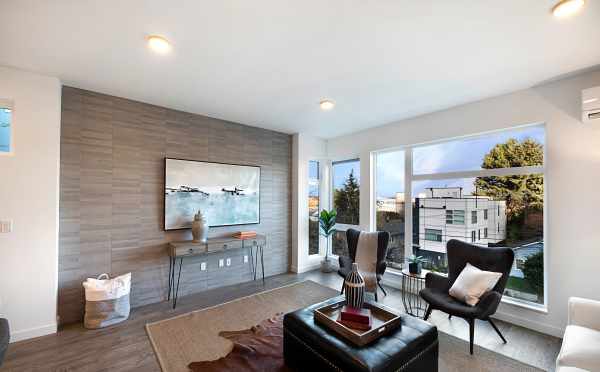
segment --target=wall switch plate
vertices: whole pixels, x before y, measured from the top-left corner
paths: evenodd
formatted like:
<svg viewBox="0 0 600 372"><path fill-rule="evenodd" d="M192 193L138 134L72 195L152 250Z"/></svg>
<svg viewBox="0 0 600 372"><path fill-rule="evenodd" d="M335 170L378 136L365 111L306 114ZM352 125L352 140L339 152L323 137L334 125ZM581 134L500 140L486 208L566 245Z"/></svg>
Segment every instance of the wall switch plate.
<svg viewBox="0 0 600 372"><path fill-rule="evenodd" d="M1 221L0 222L0 233L11 233L13 229L13 221L11 220L3 220Z"/></svg>
<svg viewBox="0 0 600 372"><path fill-rule="evenodd" d="M227 258L226 261L226 266L231 266L231 258Z"/></svg>
<svg viewBox="0 0 600 372"><path fill-rule="evenodd" d="M200 270L203 271L207 270L206 269L206 262L202 262L200 266Z"/></svg>
<svg viewBox="0 0 600 372"><path fill-rule="evenodd" d="M244 255L243 263L244 261L244 263L248 263L248 255Z"/></svg>
<svg viewBox="0 0 600 372"><path fill-rule="evenodd" d="M219 259L219 267L223 267L224 265L224 259Z"/></svg>

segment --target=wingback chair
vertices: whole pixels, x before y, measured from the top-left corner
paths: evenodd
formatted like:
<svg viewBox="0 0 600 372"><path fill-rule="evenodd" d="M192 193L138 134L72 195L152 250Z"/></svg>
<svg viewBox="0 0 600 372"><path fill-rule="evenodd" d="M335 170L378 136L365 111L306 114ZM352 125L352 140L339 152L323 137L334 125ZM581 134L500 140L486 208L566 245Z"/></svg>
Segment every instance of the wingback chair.
<svg viewBox="0 0 600 372"><path fill-rule="evenodd" d="M440 310L452 316L456 316L464 319L469 323L470 341L470 353L473 354L474 329L475 319L488 321L498 334L505 344L505 339L490 317L495 313L499 305L513 264L514 256L513 250L509 248L496 248L477 246L453 239L447 242L448 273L447 277L434 273L427 273L425 281L425 288L420 291L420 296L429 304L423 319L427 320L433 310ZM501 277L494 288L483 295L478 303L473 307L450 296L449 290L467 263L477 267L482 270L502 273Z"/></svg>
<svg viewBox="0 0 600 372"><path fill-rule="evenodd" d="M357 249L361 249L358 245L359 238L361 231L353 229L348 229L346 232L347 244L349 253L349 257L343 256L339 256L339 267L338 274L344 278L348 275L352 268L352 263L354 263L356 258ZM388 249L389 233L381 230L378 234L377 260L376 265L376 274L377 284L386 296L387 294L380 282L382 279L387 266L385 261ZM377 288L375 288L374 296L376 301L378 300L377 295ZM344 292L344 287L343 283L340 294Z"/></svg>

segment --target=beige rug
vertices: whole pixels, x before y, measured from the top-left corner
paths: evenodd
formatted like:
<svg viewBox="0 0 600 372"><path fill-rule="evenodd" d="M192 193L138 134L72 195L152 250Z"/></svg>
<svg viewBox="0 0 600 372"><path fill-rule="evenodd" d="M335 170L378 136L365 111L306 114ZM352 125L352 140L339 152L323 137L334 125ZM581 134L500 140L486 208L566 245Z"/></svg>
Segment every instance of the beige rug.
<svg viewBox="0 0 600 372"><path fill-rule="evenodd" d="M221 331L247 329L278 313L293 311L338 295L339 292L311 281L302 282L241 298L230 302L146 325L147 332L163 372L188 372L187 365L191 362L217 359L228 354L233 346L231 342L217 335ZM468 344L461 339L439 332L440 345L439 372L484 372L491 371L524 372L537 372L542 370L485 349L476 346L475 356L468 355Z"/></svg>

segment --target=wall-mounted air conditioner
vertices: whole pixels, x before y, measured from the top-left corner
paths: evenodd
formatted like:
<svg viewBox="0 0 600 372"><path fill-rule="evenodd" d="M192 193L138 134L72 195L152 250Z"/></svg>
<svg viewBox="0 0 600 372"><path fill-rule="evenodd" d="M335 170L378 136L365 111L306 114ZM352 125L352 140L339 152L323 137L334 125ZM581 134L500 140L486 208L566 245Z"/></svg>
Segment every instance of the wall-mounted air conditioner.
<svg viewBox="0 0 600 372"><path fill-rule="evenodd" d="M600 87L593 87L595 88L584 89L582 92L582 119L583 123L600 123Z"/></svg>

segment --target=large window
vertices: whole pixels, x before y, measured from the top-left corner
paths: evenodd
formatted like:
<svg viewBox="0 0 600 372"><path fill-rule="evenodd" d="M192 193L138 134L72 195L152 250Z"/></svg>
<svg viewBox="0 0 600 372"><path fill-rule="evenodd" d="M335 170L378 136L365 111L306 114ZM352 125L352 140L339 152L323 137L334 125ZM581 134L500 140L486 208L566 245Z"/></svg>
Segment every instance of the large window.
<svg viewBox="0 0 600 372"><path fill-rule="evenodd" d="M319 254L319 222L320 200L320 165L318 161L309 161L309 186L308 190L309 194L308 202L309 212L309 255Z"/></svg>
<svg viewBox="0 0 600 372"><path fill-rule="evenodd" d="M9 107L4 107L0 101L0 154L5 153L12 153L12 111Z"/></svg>
<svg viewBox="0 0 600 372"><path fill-rule="evenodd" d="M376 164L375 183L378 192L393 185L403 194L397 204L412 203L410 212L403 208L405 218L397 217L413 233L411 237L404 236L405 255L415 253L427 259L426 268L447 273L446 245L448 240L455 239L479 245L509 247L514 250L516 259L507 286L505 297L541 304L545 304L544 292L544 158L545 128L539 125L518 128L479 136L426 145L403 148L401 152L408 153L403 158L412 160L409 168L399 161L380 162L381 153L375 153ZM384 177L394 172L401 173L411 186L407 196L403 187L404 183ZM378 193L377 214L382 209ZM378 218L377 228L382 229Z"/></svg>
<svg viewBox="0 0 600 372"><path fill-rule="evenodd" d="M386 258L388 266L393 268L402 269L405 261L405 204L404 185L405 179L404 175L405 171L405 151L394 151L378 153L375 160L376 170L376 183L375 187L376 191L376 229L379 231L386 231L390 234L390 238L388 246L388 253Z"/></svg>
<svg viewBox="0 0 600 372"><path fill-rule="evenodd" d="M332 205L337 213L337 226L338 230L332 238L332 253L335 255L347 255L347 246L345 236L345 230L350 227L359 225L360 207L360 161L357 159L337 162L332 163L332 193L333 201Z"/></svg>

